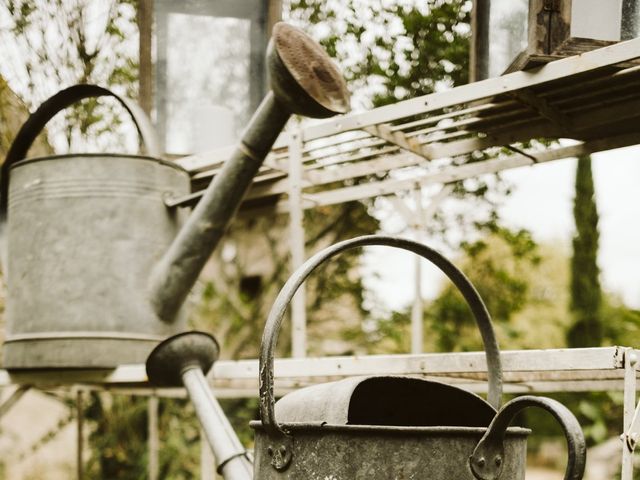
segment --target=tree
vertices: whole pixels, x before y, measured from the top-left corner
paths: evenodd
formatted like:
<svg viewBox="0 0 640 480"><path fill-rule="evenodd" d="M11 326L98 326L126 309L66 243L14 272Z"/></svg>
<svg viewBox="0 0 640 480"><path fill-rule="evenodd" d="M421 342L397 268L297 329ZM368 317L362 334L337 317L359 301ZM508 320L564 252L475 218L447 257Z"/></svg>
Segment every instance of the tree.
<svg viewBox="0 0 640 480"><path fill-rule="evenodd" d="M339 63L352 91L356 93L356 108L378 106L433 92L439 88L467 83L469 51L471 2L466 0L431 0L427 2L408 1L382 2L371 2L360 0L349 0L337 2L327 2L323 0L291 0L287 14L290 20L302 25L316 38Z"/></svg>
<svg viewBox="0 0 640 480"><path fill-rule="evenodd" d="M116 93L135 98L137 94L138 62L136 58L137 47L134 41L137 35L135 20L136 0L111 0L104 2L93 0L50 0L38 3L28 0L8 0L0 6L0 42L3 46L0 56L0 72L18 96L33 110L49 97L61 89L77 83L94 83L114 89ZM121 106L113 99L89 99L67 109L48 124L48 138L58 154L72 149L104 151L110 149L137 148L135 134Z"/></svg>
<svg viewBox="0 0 640 480"><path fill-rule="evenodd" d="M376 107L468 83L470 36L470 14L473 2L466 0L448 0L373 2L358 0L327 1L323 0L291 0L288 15L292 21L304 26L335 58L343 71L353 95L355 109ZM510 185L498 175L485 175L457 183L447 204L463 205L463 208L438 210L427 227L428 234L444 241L455 247L459 246L460 238L467 239L477 235L484 226L497 225L499 220L497 209L499 204L511 191ZM484 152L475 153L448 160L449 164L469 163L486 159ZM423 167L416 167L416 173ZM451 235L455 231L461 235Z"/></svg>
<svg viewBox="0 0 640 480"><path fill-rule="evenodd" d="M598 225L598 218L590 156L578 158L575 185L574 215L576 227L576 233L573 240L573 255L571 259L571 298L570 307L573 318L573 323L567 334L567 342L570 347L595 347L601 344L603 336L603 328L600 316L601 314L602 297L597 260L599 238Z"/></svg>
<svg viewBox="0 0 640 480"><path fill-rule="evenodd" d="M513 231L505 228L494 228L489 231L488 235L477 241L463 244L464 256L460 263L460 267L474 284L492 316L500 345L515 345L526 333L515 326L513 320L532 300L530 285L541 262L537 245L526 230ZM440 295L426 308L425 315L427 322L435 333L435 346L441 351L481 350L482 346L475 321L460 293L453 285L447 282Z"/></svg>

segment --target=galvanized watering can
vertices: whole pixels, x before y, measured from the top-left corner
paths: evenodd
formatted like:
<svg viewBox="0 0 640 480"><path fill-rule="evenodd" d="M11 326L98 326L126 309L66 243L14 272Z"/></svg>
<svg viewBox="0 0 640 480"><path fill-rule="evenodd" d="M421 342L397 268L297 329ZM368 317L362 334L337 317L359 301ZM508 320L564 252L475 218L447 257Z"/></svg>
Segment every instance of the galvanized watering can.
<svg viewBox="0 0 640 480"><path fill-rule="evenodd" d="M518 397L500 408L502 392L502 372L499 351L488 311L474 287L458 269L440 254L426 246L408 240L374 235L341 242L314 255L288 280L275 301L264 330L260 358L260 421L250 423L255 432L255 462L252 476L250 460L231 430L202 373L208 371L217 357L218 347L212 336L199 332L191 332L167 340L157 347L147 361L147 372L151 383L167 386L185 385L219 464L219 472L228 480L320 479L325 480L406 480L525 480L527 429L509 426L515 415L525 408L536 406L549 411L562 426L568 445L568 460L564 480L579 480L583 476L586 457L585 441L580 425L570 411L557 401L544 397L526 396ZM462 293L475 318L483 339L488 368L488 401L457 387L418 378L391 376L360 377L308 387L286 395L276 405L274 397L274 350L287 306L302 283L322 263L345 250L369 245L381 245L411 251L430 261L442 270Z"/></svg>
<svg viewBox="0 0 640 480"><path fill-rule="evenodd" d="M152 127L137 105L99 86L77 85L52 96L24 123L6 157L0 181L0 221L3 268L8 287L7 304L8 329L4 347L4 367L10 369L82 368L111 368L121 364L143 362L156 344L185 327L184 300L234 214L259 167L292 113L321 118L349 111L349 97L344 80L322 48L297 28L277 23L266 55L272 88L249 123L236 150L217 175L190 216L179 205L190 193L190 177L183 168L159 158L160 153ZM84 98L114 96L132 116L149 156L114 154L78 154L26 159L26 153L37 135L57 112Z"/></svg>

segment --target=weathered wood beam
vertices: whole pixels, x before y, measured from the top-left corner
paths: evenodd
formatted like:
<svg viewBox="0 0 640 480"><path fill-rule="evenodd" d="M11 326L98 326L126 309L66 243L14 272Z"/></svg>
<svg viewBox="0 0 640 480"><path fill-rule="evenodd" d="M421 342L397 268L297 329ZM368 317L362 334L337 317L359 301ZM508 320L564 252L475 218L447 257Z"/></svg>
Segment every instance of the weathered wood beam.
<svg viewBox="0 0 640 480"><path fill-rule="evenodd" d="M431 160L432 158L429 151L429 147L421 145L419 141L414 138L406 136L401 130L393 131L390 124L379 124L366 127L363 130L374 136L378 137L407 151L417 154L427 160Z"/></svg>
<svg viewBox="0 0 640 480"><path fill-rule="evenodd" d="M558 108L552 105L545 99L538 96L530 89L523 89L512 93L512 96L520 102L526 105L543 117L552 122L559 130L561 132L568 136L572 129L572 123L570 118Z"/></svg>

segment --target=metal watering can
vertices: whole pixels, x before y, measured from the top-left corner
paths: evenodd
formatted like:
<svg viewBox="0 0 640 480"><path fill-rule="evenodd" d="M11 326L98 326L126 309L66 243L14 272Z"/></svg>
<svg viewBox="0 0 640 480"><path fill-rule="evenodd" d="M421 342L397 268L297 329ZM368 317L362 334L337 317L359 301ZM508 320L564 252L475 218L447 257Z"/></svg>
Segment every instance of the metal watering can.
<svg viewBox="0 0 640 480"><path fill-rule="evenodd" d="M161 340L185 328L184 300L210 255L218 243L251 182L292 113L321 118L349 111L349 95L343 78L321 46L297 28L281 23L275 25L266 56L272 87L253 116L233 154L213 180L190 216L177 204L190 193L190 175L178 165L159 159L160 151L147 118L136 104L103 88L91 85L75 85L51 97L28 119L15 138L2 168L0 183L0 226L4 274L8 286L7 305L8 328L4 348L4 367L10 369L79 368L109 368L128 363L141 363ZM126 108L136 124L148 156L113 154L73 154L24 160L29 147L48 121L59 111L84 98L112 95Z"/></svg>
<svg viewBox="0 0 640 480"><path fill-rule="evenodd" d="M403 239L373 235L341 242L314 255L290 277L276 299L265 326L260 357L260 420L250 424L255 431L255 461L252 474L250 461L216 401L204 376L217 357L218 347L213 337L202 332L191 332L166 340L154 350L146 363L149 382L162 386L185 385L219 464L219 472L228 480L322 479L327 480L373 479L486 480L525 480L526 443L529 430L509 426L515 415L524 409L533 406L545 409L560 423L568 443L568 460L564 480L580 480L584 473L586 451L583 433L573 414L559 402L545 397L527 396L518 397L500 408L502 392L502 372L499 351L489 314L480 296L464 274L440 254L424 245ZM446 274L463 295L475 318L483 339L488 368L488 401L460 388L419 378L386 376L359 377L308 387L289 394L275 404L273 388L274 351L284 314L297 289L317 267L342 251L369 245L381 245L411 251L430 261Z"/></svg>

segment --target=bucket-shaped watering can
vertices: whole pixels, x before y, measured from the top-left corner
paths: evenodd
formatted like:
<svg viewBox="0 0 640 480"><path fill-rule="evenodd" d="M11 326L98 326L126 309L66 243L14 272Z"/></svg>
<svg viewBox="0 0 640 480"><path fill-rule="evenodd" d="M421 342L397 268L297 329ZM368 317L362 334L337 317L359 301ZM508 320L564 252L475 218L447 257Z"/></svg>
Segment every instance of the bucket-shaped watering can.
<svg viewBox="0 0 640 480"><path fill-rule="evenodd" d="M84 368L111 368L122 364L143 362L156 343L184 329L184 300L234 214L258 169L292 113L321 118L349 111L349 97L344 80L322 48L297 28L277 23L266 55L272 89L266 96L246 128L237 149L215 177L190 216L180 200L190 195L190 177L183 168L159 158L160 153L148 120L135 104L98 86L79 85L63 90L44 103L25 123L15 139L2 168L0 183L0 220L3 268L7 287L7 333L4 348L4 367L10 369ZM87 97L114 96L133 117L149 156L113 154L76 154L24 159L34 138L57 112Z"/></svg>
<svg viewBox="0 0 640 480"><path fill-rule="evenodd" d="M556 401L542 397L525 396L517 398L500 409L502 390L502 374L499 351L488 312L473 285L456 267L434 250L409 240L380 236L366 236L336 244L311 257L287 282L278 296L265 326L260 357L260 404L261 420L251 424L255 431L255 463L254 478L258 480L303 479L360 480L418 479L423 480L521 480L525 479L527 430L509 426L515 414L527 407L536 406L548 410L561 424L568 443L568 464L564 479L578 480L583 476L585 460L585 442L580 426L570 411ZM287 395L276 404L274 397L274 351L284 314L297 289L314 270L327 260L345 250L368 245L379 245L411 251L430 261L446 274L463 295L475 318L483 339L488 369L488 401L460 388L418 378L381 376L354 378L308 387Z"/></svg>

